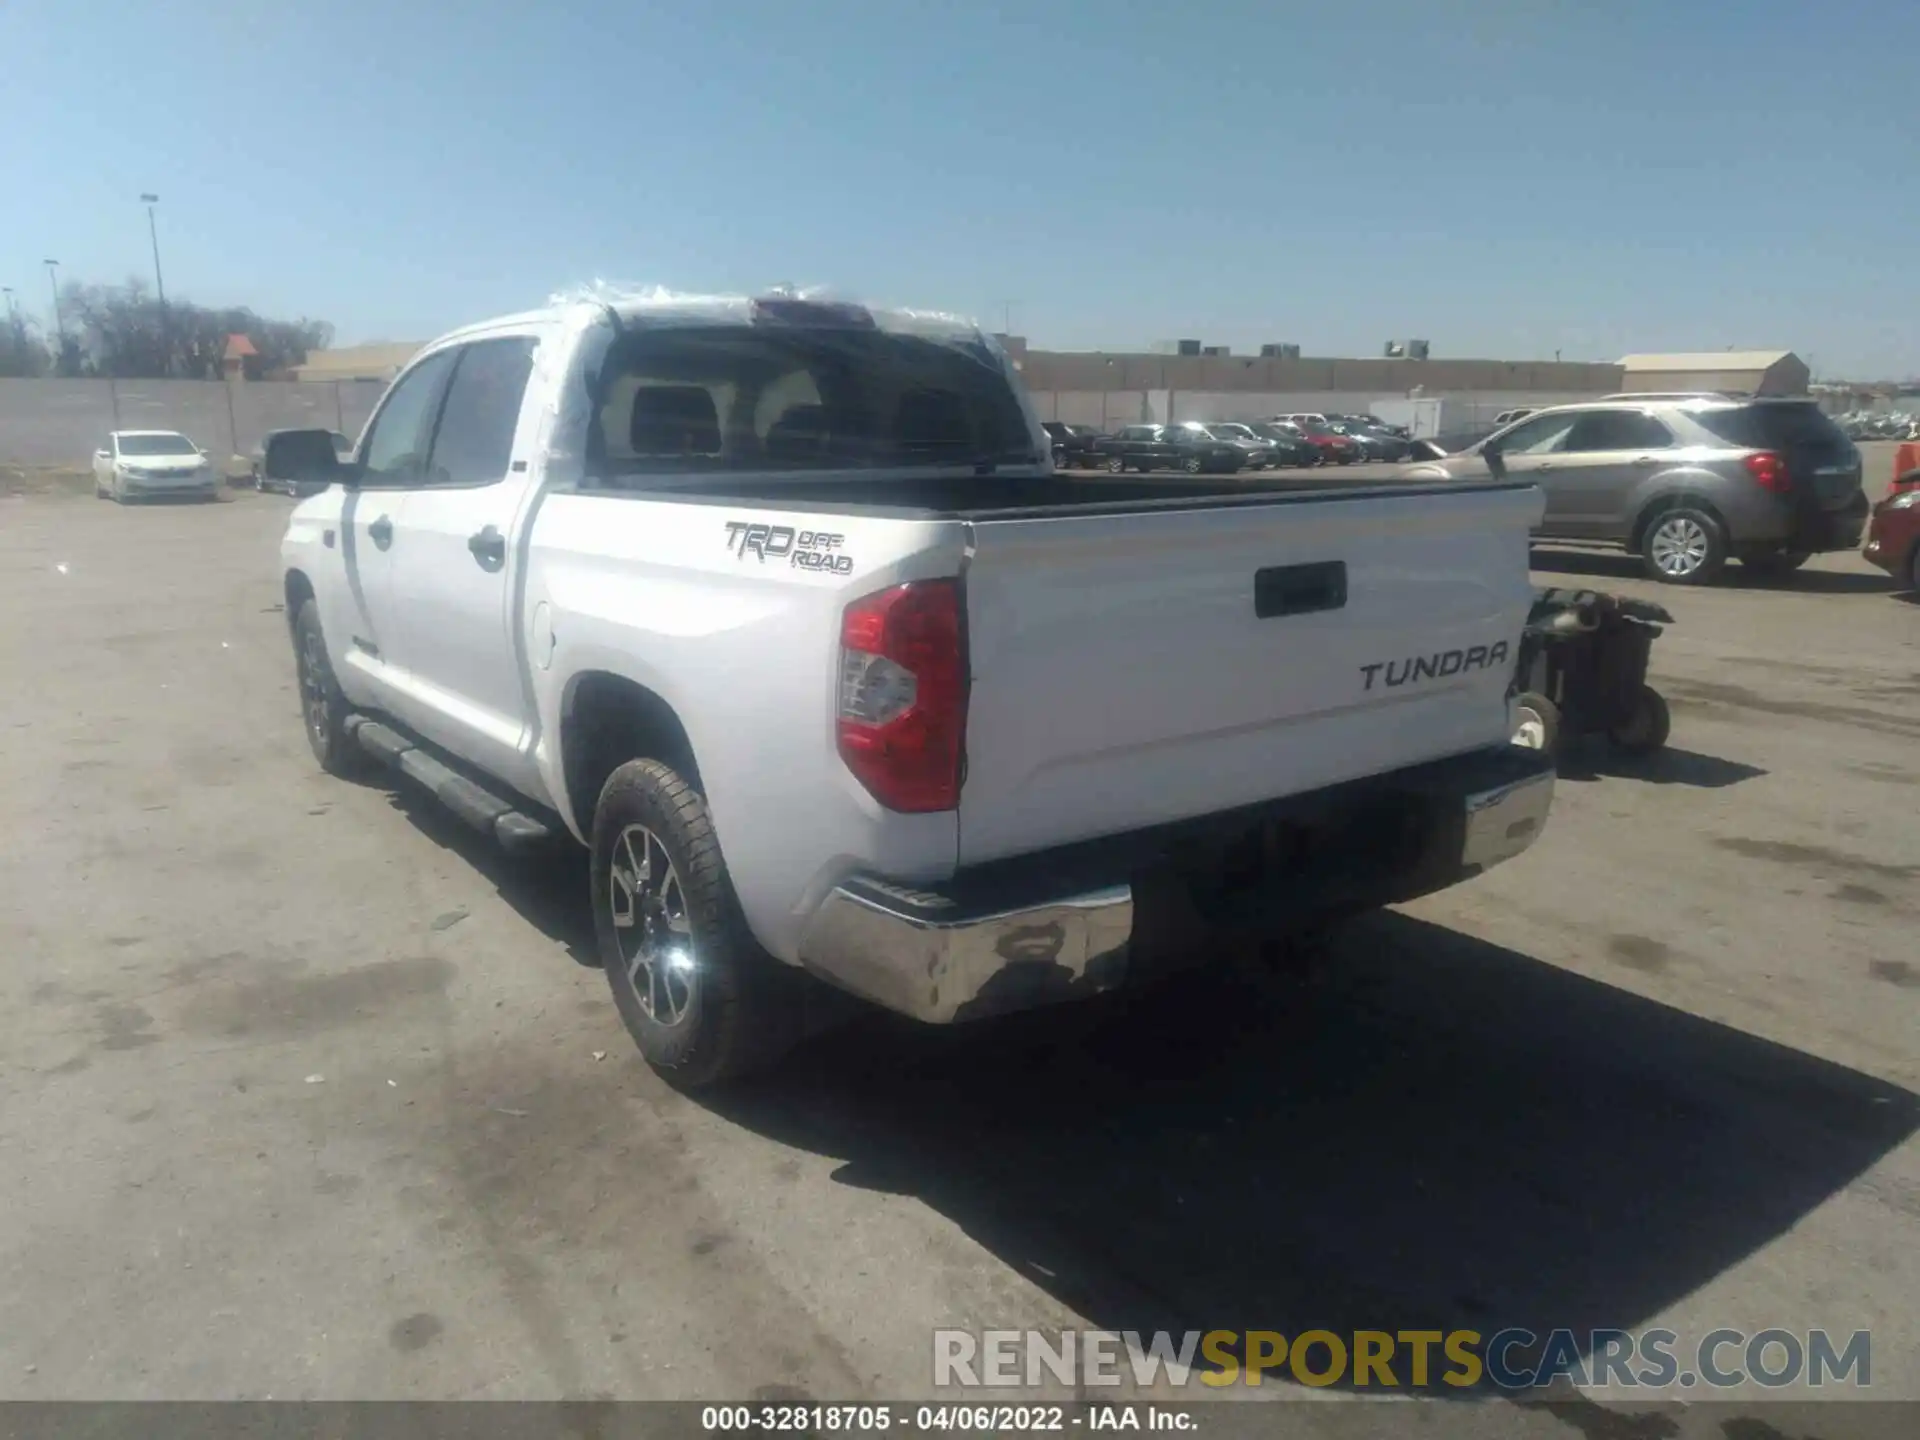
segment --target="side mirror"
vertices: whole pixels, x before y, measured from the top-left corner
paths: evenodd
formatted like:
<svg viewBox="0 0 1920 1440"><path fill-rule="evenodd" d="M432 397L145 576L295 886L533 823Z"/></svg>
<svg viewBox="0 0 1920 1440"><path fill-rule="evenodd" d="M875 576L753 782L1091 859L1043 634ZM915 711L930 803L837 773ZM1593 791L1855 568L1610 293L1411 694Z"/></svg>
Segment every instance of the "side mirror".
<svg viewBox="0 0 1920 1440"><path fill-rule="evenodd" d="M1481 455L1493 477L1497 479L1504 479L1508 473L1499 445L1487 444L1482 447Z"/></svg>
<svg viewBox="0 0 1920 1440"><path fill-rule="evenodd" d="M263 477L323 487L336 483L351 487L360 477L359 467L341 462L335 450L331 431L315 429L283 431L273 436L263 450L260 469Z"/></svg>

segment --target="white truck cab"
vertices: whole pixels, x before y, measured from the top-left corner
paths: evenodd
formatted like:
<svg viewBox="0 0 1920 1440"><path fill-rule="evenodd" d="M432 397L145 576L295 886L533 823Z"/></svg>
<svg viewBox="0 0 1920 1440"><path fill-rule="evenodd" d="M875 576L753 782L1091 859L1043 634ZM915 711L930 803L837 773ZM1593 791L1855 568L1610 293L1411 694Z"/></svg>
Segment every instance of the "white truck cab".
<svg viewBox="0 0 1920 1440"><path fill-rule="evenodd" d="M426 785L457 814L511 846L565 834L590 847L598 939L615 1001L648 1062L688 1086L765 1064L793 1039L809 976L924 1021L946 1023L1112 988L1220 929L1273 933L1450 884L1522 851L1541 833L1553 790L1550 764L1507 743L1516 646L1530 605L1526 535L1541 513L1539 491L1518 483L1322 483L1298 477L1064 477L1008 360L976 327L948 319L781 294L754 298L599 297L474 326L432 343L392 383L346 464L308 444L328 486L292 511L281 558L309 740L331 771L377 756Z"/></svg>

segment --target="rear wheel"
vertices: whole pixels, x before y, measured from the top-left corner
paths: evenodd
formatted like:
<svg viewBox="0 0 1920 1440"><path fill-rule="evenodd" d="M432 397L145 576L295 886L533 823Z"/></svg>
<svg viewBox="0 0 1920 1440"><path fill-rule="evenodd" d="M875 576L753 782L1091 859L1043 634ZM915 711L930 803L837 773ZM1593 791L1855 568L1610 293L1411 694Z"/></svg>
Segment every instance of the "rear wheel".
<svg viewBox="0 0 1920 1440"><path fill-rule="evenodd" d="M1122 456L1111 456L1106 462L1105 469L1112 474L1124 474L1127 468L1126 462Z"/></svg>
<svg viewBox="0 0 1920 1440"><path fill-rule="evenodd" d="M1200 474L1203 468L1202 458L1196 455L1187 457L1183 464L1183 468L1187 474Z"/></svg>
<svg viewBox="0 0 1920 1440"><path fill-rule="evenodd" d="M1652 577L1666 584L1704 584L1713 581L1724 567L1728 555L1724 530L1717 519L1703 510L1681 507L1661 512L1646 525L1640 551Z"/></svg>
<svg viewBox="0 0 1920 1440"><path fill-rule="evenodd" d="M643 759L623 763L607 780L595 809L592 833L592 888L598 949L617 1008L645 1061L673 1085L689 1089L715 1084L771 1065L797 1037L804 977L769 957L753 938L731 886L703 797L689 781L662 761Z"/></svg>

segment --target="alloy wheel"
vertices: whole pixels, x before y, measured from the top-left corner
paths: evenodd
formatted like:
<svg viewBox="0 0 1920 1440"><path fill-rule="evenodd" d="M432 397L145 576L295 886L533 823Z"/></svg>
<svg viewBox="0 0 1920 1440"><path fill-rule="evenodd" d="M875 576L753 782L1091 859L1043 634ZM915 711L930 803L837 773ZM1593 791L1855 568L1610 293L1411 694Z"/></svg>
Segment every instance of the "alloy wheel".
<svg viewBox="0 0 1920 1440"><path fill-rule="evenodd" d="M691 922L684 888L671 858L658 836L644 825L626 826L614 846L610 862L609 906L621 961L635 997L648 1017L661 1026L679 1025L691 1007L697 975Z"/></svg>
<svg viewBox="0 0 1920 1440"><path fill-rule="evenodd" d="M324 751L329 739L329 722L330 700L328 682L330 674L317 630L309 629L302 635L298 667L304 717L316 748Z"/></svg>
<svg viewBox="0 0 1920 1440"><path fill-rule="evenodd" d="M1688 576L1699 570L1706 560L1710 547L1710 540L1704 528L1689 516L1673 516L1658 522L1650 540L1649 552L1655 566L1664 574L1676 577Z"/></svg>

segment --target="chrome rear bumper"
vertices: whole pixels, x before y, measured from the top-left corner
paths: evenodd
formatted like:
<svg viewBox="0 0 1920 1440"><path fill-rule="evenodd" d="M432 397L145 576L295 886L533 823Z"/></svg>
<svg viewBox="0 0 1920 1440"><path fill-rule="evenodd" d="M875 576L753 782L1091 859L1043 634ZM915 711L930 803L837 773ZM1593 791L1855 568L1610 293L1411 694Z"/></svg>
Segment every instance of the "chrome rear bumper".
<svg viewBox="0 0 1920 1440"><path fill-rule="evenodd" d="M1141 926L1135 884L1123 877L1102 885L1053 877L1047 857L1037 856L988 885L969 885L965 877L937 888L915 888L868 875L854 875L833 888L808 924L799 949L803 967L847 991L904 1015L929 1023L950 1023L1093 995L1120 986L1128 977L1130 949ZM1505 748L1404 772L1406 802L1431 820L1417 862L1370 882L1372 904L1394 903L1465 880L1525 851L1542 834L1553 797L1554 771L1538 752ZM1293 922L1311 921L1312 912L1291 909Z"/></svg>

